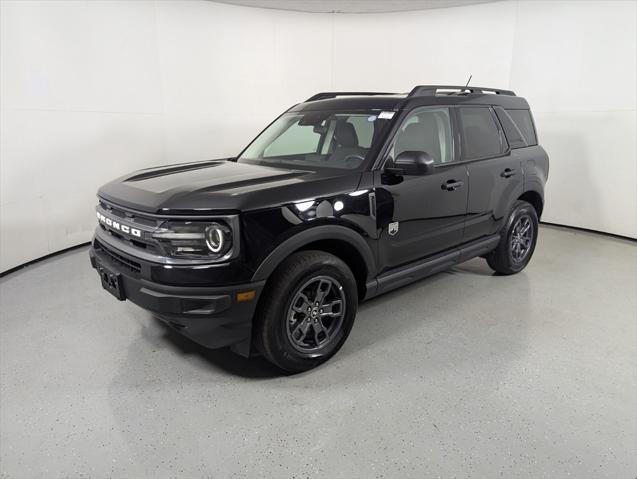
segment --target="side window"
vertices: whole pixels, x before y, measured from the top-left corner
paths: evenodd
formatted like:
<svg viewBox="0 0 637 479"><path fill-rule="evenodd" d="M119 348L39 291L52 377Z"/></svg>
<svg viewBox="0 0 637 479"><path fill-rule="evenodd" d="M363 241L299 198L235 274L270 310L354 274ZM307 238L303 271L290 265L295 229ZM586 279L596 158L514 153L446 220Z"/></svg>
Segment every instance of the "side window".
<svg viewBox="0 0 637 479"><path fill-rule="evenodd" d="M462 107L458 109L460 118L462 135L464 140L463 159L472 159L496 156L504 152L506 148L495 120L489 108L485 107Z"/></svg>
<svg viewBox="0 0 637 479"><path fill-rule="evenodd" d="M506 112L511 118L523 136L528 145L537 145L537 140L533 123L530 112L529 110L506 110Z"/></svg>
<svg viewBox="0 0 637 479"><path fill-rule="evenodd" d="M314 127L310 125L300 125L297 121L290 126L269 145L263 153L263 157L272 157L292 155L299 155L311 153L316 153L320 138L320 134L314 131Z"/></svg>
<svg viewBox="0 0 637 479"><path fill-rule="evenodd" d="M494 109L504 131L510 146L512 149L525 147L529 145L524 136L518 127L507 112L502 107L495 107Z"/></svg>
<svg viewBox="0 0 637 479"><path fill-rule="evenodd" d="M451 131L450 113L448 108L428 108L424 110L418 111L407 118L402 125L395 138L392 157L394 158L404 151L423 151L431 155L436 164L453 162L453 141Z"/></svg>

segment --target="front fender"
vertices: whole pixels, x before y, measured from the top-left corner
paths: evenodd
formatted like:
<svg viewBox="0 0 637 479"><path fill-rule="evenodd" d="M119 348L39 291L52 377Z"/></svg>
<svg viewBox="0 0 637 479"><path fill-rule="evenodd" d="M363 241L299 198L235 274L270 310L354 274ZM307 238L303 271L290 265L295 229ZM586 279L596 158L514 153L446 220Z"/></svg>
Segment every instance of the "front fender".
<svg viewBox="0 0 637 479"><path fill-rule="evenodd" d="M293 235L274 248L261 263L256 270L251 281L257 281L266 280L281 262L294 252L313 242L324 240L334 240L346 242L355 248L361 255L367 267L368 275L368 281L376 270L376 262L371 248L360 233L346 226L330 224L310 227Z"/></svg>

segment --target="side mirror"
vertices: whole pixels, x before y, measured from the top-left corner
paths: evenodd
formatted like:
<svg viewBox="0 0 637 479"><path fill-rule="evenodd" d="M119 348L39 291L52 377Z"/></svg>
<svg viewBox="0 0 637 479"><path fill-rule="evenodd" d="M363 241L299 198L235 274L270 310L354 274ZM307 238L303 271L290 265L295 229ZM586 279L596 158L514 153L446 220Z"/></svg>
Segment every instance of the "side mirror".
<svg viewBox="0 0 637 479"><path fill-rule="evenodd" d="M405 175L430 175L434 173L435 169L435 164L433 158L428 153L421 151L403 151L395 159L392 166L385 169L387 173L400 176Z"/></svg>

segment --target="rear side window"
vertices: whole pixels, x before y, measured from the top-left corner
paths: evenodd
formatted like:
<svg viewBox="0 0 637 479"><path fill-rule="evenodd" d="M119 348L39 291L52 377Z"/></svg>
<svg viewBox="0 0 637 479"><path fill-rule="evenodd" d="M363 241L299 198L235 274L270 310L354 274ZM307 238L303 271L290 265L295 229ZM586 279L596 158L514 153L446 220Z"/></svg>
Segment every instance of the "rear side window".
<svg viewBox="0 0 637 479"><path fill-rule="evenodd" d="M522 133L507 112L502 107L495 107L494 109L504 131L509 144L512 149L529 146Z"/></svg>
<svg viewBox="0 0 637 479"><path fill-rule="evenodd" d="M500 107L495 107L496 114L503 128L510 146L513 149L536 145L537 142L529 110L505 110ZM513 117L517 117L516 121Z"/></svg>
<svg viewBox="0 0 637 479"><path fill-rule="evenodd" d="M528 146L537 145L537 140L534 126L531 115L529 110L505 110L523 136Z"/></svg>
<svg viewBox="0 0 637 479"><path fill-rule="evenodd" d="M494 117L488 107L461 107L459 113L462 133L464 142L463 159L473 159L496 156L502 154L506 149L506 145Z"/></svg>

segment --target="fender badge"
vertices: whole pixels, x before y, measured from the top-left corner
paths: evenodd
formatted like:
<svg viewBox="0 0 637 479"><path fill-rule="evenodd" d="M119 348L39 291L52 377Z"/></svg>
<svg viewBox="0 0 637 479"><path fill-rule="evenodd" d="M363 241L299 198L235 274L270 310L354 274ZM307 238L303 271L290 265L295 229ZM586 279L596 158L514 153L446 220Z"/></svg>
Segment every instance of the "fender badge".
<svg viewBox="0 0 637 479"><path fill-rule="evenodd" d="M394 236L398 233L399 229L399 222L393 222L388 225L388 233L390 236Z"/></svg>

